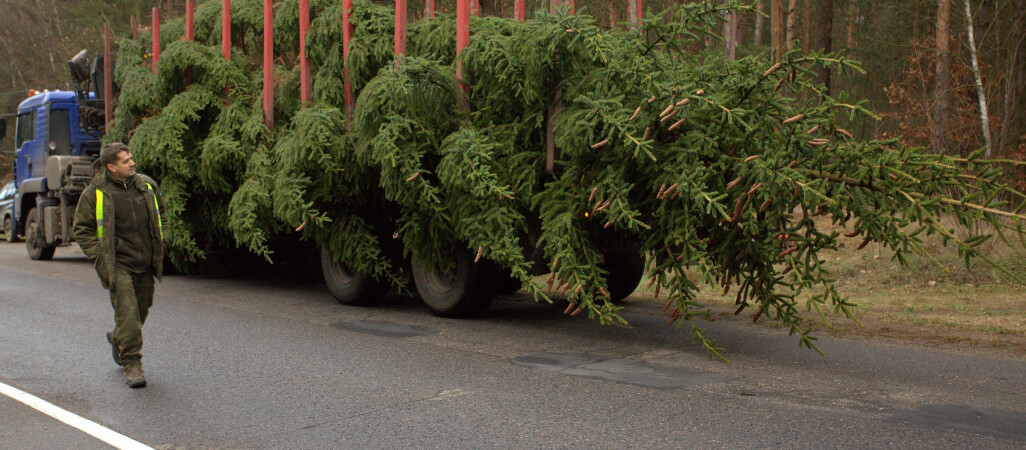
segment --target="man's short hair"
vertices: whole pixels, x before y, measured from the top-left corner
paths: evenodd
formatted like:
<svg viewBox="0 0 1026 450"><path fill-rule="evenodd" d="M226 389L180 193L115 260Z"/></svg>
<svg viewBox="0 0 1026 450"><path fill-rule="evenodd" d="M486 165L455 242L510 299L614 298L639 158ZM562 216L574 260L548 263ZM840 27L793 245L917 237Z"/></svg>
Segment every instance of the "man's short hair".
<svg viewBox="0 0 1026 450"><path fill-rule="evenodd" d="M126 144L118 142L110 143L104 146L101 150L99 158L101 164L103 168L106 168L108 164L115 164L118 160L118 155L122 152L129 152L130 150Z"/></svg>

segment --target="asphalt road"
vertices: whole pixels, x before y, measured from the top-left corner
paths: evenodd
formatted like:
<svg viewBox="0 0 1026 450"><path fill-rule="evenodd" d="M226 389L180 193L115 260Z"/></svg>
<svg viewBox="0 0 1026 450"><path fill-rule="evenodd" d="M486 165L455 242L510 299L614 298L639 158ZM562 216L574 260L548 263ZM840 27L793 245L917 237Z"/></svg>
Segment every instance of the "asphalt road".
<svg viewBox="0 0 1026 450"><path fill-rule="evenodd" d="M730 363L710 361L685 330L666 326L657 304L640 302L626 309L632 328L604 327L587 318L563 316L561 306L536 304L524 295L501 298L478 320L436 319L415 300L394 296L374 308L340 307L319 284L285 279L221 279L169 276L160 285L145 329L144 366L150 386L137 390L128 389L120 369L112 362L104 334L113 324L110 304L89 263L74 248L60 249L52 262L29 261L22 244L0 244L0 381L156 448L552 448L786 447L790 448L891 447L1024 448L1026 441L1026 361L1002 356L825 337L819 341L825 357L801 348L783 331L723 322L707 323L708 335L726 348ZM0 395L0 448L105 448L102 442Z"/></svg>

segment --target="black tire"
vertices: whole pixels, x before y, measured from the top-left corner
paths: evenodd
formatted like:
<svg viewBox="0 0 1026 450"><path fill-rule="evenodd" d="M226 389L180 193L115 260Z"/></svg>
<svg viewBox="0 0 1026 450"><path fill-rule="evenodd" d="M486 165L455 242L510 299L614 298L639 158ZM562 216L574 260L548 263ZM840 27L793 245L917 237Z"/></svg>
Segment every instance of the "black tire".
<svg viewBox="0 0 1026 450"><path fill-rule="evenodd" d="M26 249L31 260L51 260L54 254L56 247L46 246L45 239L39 226L38 216L38 212L37 208L33 208L29 212L26 219L25 234Z"/></svg>
<svg viewBox="0 0 1026 450"><path fill-rule="evenodd" d="M610 296L610 300L614 303L620 303L637 289L644 274L645 268L645 258L640 251L640 243L635 239L629 239L612 244L612 248L608 249L604 256L604 260L600 267L607 271L606 279Z"/></svg>
<svg viewBox="0 0 1026 450"><path fill-rule="evenodd" d="M491 267L488 268L489 276L488 284L490 285L494 295L499 296L504 296L513 294L519 291L522 287L522 282L518 279L510 275L509 270L494 263L490 263Z"/></svg>
<svg viewBox="0 0 1026 450"><path fill-rule="evenodd" d="M422 300L435 315L443 317L465 317L480 313L486 309L495 295L489 285L489 272L483 262L475 264L467 251L456 251L453 269L444 273L439 273L424 266L415 261L411 263L415 286Z"/></svg>
<svg viewBox="0 0 1026 450"><path fill-rule="evenodd" d="M14 243L18 241L17 233L13 226L13 220L9 217L5 217L3 223L3 231L5 235L6 242L10 243Z"/></svg>
<svg viewBox="0 0 1026 450"><path fill-rule="evenodd" d="M379 302L388 292L388 284L374 280L364 275L352 271L344 264L334 259L328 249L321 248L321 267L324 280L329 291L340 304L352 306L366 306Z"/></svg>

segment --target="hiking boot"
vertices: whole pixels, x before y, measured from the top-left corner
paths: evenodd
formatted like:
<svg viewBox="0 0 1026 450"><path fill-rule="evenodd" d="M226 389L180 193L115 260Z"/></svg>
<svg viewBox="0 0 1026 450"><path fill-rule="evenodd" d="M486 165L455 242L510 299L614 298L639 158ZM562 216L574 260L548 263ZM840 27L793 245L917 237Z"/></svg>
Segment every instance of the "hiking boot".
<svg viewBox="0 0 1026 450"><path fill-rule="evenodd" d="M137 367L125 368L126 383L132 388L140 388L146 386L146 380L143 372L141 368Z"/></svg>
<svg viewBox="0 0 1026 450"><path fill-rule="evenodd" d="M106 335L107 340L110 344L112 349L112 355L114 362L120 366L123 365L123 361L121 359L117 341L112 332L107 332Z"/></svg>

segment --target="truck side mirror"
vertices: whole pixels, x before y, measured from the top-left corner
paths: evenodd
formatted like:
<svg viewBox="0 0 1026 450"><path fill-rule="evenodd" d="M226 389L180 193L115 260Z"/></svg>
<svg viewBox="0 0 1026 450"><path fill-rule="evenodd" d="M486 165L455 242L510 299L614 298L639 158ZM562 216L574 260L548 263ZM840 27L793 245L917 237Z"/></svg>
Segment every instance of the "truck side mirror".
<svg viewBox="0 0 1026 450"><path fill-rule="evenodd" d="M0 140L6 137L6 123L7 118L0 116ZM15 154L15 150L14 149L10 150L4 150L0 153L9 154Z"/></svg>

